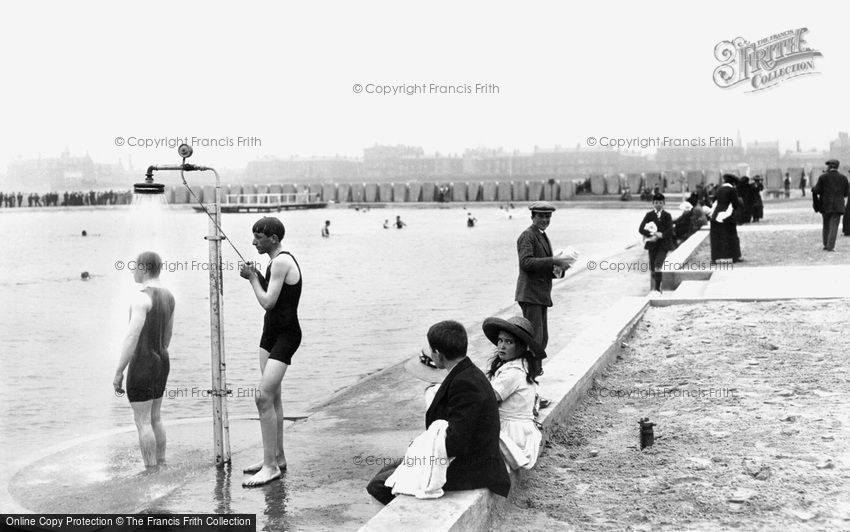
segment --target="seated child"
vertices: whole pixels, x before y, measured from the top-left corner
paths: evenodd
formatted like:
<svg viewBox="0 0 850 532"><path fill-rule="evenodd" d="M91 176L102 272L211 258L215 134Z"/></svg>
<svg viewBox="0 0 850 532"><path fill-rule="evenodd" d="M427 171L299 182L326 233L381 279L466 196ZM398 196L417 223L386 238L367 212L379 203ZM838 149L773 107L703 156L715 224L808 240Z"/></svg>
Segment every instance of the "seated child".
<svg viewBox="0 0 850 532"><path fill-rule="evenodd" d="M491 342L496 345L496 350L487 375L496 394L499 405L500 427L500 449L507 465L512 469L530 469L535 465L542 440L542 436L534 421L534 410L537 393L537 377L542 374L542 359L546 357L545 351L534 342L534 328L530 320L517 316L504 320L495 317L487 318L483 324L484 333Z"/></svg>

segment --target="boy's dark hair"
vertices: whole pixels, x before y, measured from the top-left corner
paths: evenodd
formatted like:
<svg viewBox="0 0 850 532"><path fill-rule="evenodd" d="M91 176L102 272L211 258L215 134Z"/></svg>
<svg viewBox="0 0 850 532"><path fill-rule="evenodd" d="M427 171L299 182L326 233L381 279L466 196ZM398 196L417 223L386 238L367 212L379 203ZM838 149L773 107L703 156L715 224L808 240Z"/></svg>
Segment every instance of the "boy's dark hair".
<svg viewBox="0 0 850 532"><path fill-rule="evenodd" d="M151 277L159 277L162 267L162 259L156 252L150 251L146 251L139 254L136 260L136 267L150 274Z"/></svg>
<svg viewBox="0 0 850 532"><path fill-rule="evenodd" d="M285 233L285 228L282 222L278 218L272 217L263 217L254 224L252 230L253 233L261 233L267 236L278 236L279 241L283 240Z"/></svg>
<svg viewBox="0 0 850 532"><path fill-rule="evenodd" d="M468 342L466 330L460 323L450 320L445 320L437 323L431 326L427 333L427 339L430 347L440 352L447 360L455 360L466 356Z"/></svg>

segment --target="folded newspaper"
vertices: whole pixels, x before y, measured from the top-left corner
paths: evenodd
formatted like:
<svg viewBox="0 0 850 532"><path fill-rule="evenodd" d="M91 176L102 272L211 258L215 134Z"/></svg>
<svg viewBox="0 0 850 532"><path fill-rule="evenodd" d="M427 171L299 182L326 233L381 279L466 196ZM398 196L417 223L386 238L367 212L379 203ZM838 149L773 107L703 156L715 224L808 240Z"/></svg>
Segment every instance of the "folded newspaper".
<svg viewBox="0 0 850 532"><path fill-rule="evenodd" d="M557 257L569 257L572 259L571 264L574 263L580 254L576 249L571 246L568 246L565 248L557 250L554 256ZM565 275L565 269L558 266L554 266L553 271L555 278L563 278Z"/></svg>

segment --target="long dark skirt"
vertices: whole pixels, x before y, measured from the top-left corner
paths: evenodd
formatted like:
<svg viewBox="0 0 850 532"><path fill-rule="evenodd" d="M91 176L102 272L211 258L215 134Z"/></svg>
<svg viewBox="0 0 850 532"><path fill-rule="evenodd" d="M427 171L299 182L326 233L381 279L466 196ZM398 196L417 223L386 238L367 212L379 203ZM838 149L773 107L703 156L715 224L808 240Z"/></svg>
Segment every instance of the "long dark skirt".
<svg viewBox="0 0 850 532"><path fill-rule="evenodd" d="M712 262L723 259L730 259L735 260L741 258L740 244L735 223L731 222L720 223L712 221L710 227L710 235L711 257Z"/></svg>

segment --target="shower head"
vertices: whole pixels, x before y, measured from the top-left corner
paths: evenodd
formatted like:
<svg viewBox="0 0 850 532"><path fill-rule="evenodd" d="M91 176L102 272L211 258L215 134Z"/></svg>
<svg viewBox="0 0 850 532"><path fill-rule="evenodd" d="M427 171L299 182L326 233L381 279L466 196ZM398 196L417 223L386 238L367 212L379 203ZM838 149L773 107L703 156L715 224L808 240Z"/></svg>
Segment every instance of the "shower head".
<svg viewBox="0 0 850 532"><path fill-rule="evenodd" d="M164 194L164 185L159 183L146 183L138 183L134 184L133 190L134 194L142 194L157 195Z"/></svg>
<svg viewBox="0 0 850 532"><path fill-rule="evenodd" d="M133 189L134 194L142 194L153 195L164 194L164 184L154 182L152 175L152 169L149 169L144 182L134 184Z"/></svg>

